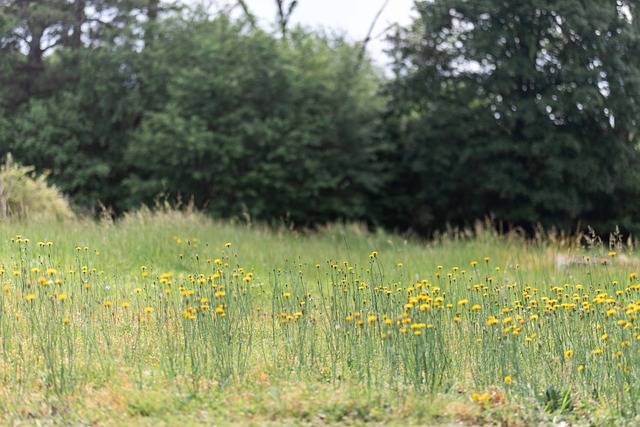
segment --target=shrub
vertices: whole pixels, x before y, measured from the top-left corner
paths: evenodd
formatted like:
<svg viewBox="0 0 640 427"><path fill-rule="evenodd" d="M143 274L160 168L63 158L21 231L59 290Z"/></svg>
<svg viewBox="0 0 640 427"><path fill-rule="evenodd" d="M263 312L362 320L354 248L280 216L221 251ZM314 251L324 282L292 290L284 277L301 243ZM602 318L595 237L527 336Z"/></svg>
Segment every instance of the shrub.
<svg viewBox="0 0 640 427"><path fill-rule="evenodd" d="M16 218L37 218L49 217L59 219L70 218L74 216L68 202L56 187L49 185L46 180L48 174L35 175L33 166L23 166L13 160L12 155L8 152L5 162L0 168L0 218L4 221L11 217Z"/></svg>

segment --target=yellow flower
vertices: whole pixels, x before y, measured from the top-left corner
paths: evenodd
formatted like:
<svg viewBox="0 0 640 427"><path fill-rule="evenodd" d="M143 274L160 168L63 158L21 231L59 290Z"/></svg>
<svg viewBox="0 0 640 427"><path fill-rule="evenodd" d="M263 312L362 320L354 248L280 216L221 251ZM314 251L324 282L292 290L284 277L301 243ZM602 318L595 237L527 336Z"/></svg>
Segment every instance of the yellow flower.
<svg viewBox="0 0 640 427"><path fill-rule="evenodd" d="M292 295L288 292L284 292L286 293L283 293L283 297L286 298L288 298Z"/></svg>
<svg viewBox="0 0 640 427"><path fill-rule="evenodd" d="M478 262L474 260L474 261L471 262L471 265L475 267L476 265L477 267Z"/></svg>
<svg viewBox="0 0 640 427"><path fill-rule="evenodd" d="M577 367L578 371L583 371L585 369L584 365L581 365Z"/></svg>
<svg viewBox="0 0 640 427"><path fill-rule="evenodd" d="M471 309L474 311L478 311L481 310L481 306L478 304L474 304L476 305L473 305Z"/></svg>
<svg viewBox="0 0 640 427"><path fill-rule="evenodd" d="M372 253L371 251L370 258L372 259L376 258L378 254L378 252L377 251L373 251Z"/></svg>
<svg viewBox="0 0 640 427"><path fill-rule="evenodd" d="M224 246L228 248L232 246L232 244L230 243L225 243L225 245Z"/></svg>
<svg viewBox="0 0 640 427"><path fill-rule="evenodd" d="M107 301L104 303L105 307L109 307L113 304L112 303L111 301Z"/></svg>
<svg viewBox="0 0 640 427"><path fill-rule="evenodd" d="M459 300L457 304L461 306L463 306L467 304L468 304L468 300L466 299L461 299L463 300Z"/></svg>
<svg viewBox="0 0 640 427"><path fill-rule="evenodd" d="M486 322L486 323L488 326L493 325L499 323L498 319L496 317L492 316L490 316L490 317Z"/></svg>
<svg viewBox="0 0 640 427"><path fill-rule="evenodd" d="M573 351L572 350L568 350L564 353L564 357L568 359L568 358L572 357L573 353Z"/></svg>
<svg viewBox="0 0 640 427"><path fill-rule="evenodd" d="M146 312L144 313L151 313L153 312L153 308L149 307L145 307L144 311Z"/></svg>
<svg viewBox="0 0 640 427"><path fill-rule="evenodd" d="M53 275L57 274L57 270L54 268L47 268L46 273L49 275Z"/></svg>
<svg viewBox="0 0 640 427"><path fill-rule="evenodd" d="M506 385L511 385L512 381L512 380L511 376L505 376L504 381Z"/></svg>
<svg viewBox="0 0 640 427"><path fill-rule="evenodd" d="M370 315L369 317L368 315L367 321L368 323L372 323L376 321L376 316L374 315Z"/></svg>
<svg viewBox="0 0 640 427"><path fill-rule="evenodd" d="M473 393L471 396L472 401L477 402L480 400L480 394L477 393Z"/></svg>
<svg viewBox="0 0 640 427"><path fill-rule="evenodd" d="M64 301L67 297L67 295L63 293L62 294L58 294L57 299L61 301Z"/></svg>
<svg viewBox="0 0 640 427"><path fill-rule="evenodd" d="M66 317L62 319L63 324L67 324L69 323L69 319Z"/></svg>
<svg viewBox="0 0 640 427"><path fill-rule="evenodd" d="M36 296L34 294L30 294L26 295L26 301L31 301L35 300Z"/></svg>
<svg viewBox="0 0 640 427"><path fill-rule="evenodd" d="M123 302L121 305L122 308L127 308L131 305L127 302Z"/></svg>

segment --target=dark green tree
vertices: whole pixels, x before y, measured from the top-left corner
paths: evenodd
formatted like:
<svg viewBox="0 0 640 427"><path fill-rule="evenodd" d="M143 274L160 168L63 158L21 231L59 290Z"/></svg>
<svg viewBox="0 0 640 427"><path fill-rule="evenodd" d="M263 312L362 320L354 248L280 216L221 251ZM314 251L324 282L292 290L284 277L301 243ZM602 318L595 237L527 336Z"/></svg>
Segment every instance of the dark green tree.
<svg viewBox="0 0 640 427"><path fill-rule="evenodd" d="M55 90L58 82L53 73L46 73L45 64L45 54L50 53L68 37L72 38L76 37L69 26L72 16L68 0L54 0L47 2L34 1L2 0L0 4L0 67L0 107L12 111L32 97L48 94Z"/></svg>
<svg viewBox="0 0 640 427"><path fill-rule="evenodd" d="M4 136L11 141L9 145L11 152L25 164L36 165L40 171L50 171L50 177L62 191L69 195L77 205L93 210L99 202L117 209L125 208L120 202L123 192L122 182L128 173L127 165L123 161L124 152L128 144L128 134L134 129L142 114L132 66L132 52L98 50L94 51L83 51L76 82L70 87L44 99L32 99L12 120L11 132Z"/></svg>
<svg viewBox="0 0 640 427"><path fill-rule="evenodd" d="M128 173L128 167L123 161L123 155L128 143L128 135L140 122L143 108L137 76L138 59L146 44L153 44L153 30L161 13L175 9L174 2L154 0L58 0L47 2L28 0L5 0L0 3L0 40L2 49L0 53L0 106L0 152L12 152L21 163L36 166L38 171L50 171L50 178L79 205L93 209L99 202L122 210L123 181Z"/></svg>
<svg viewBox="0 0 640 427"><path fill-rule="evenodd" d="M389 89L388 132L397 143L397 171L393 186L405 189L396 197L389 198L386 222L400 222L427 232L447 225L462 225L491 214L508 224L530 226L537 223L567 229L580 223L604 226L616 221L629 229L638 221L638 169L637 132L640 113L640 20L636 2L619 1L539 0L524 2L508 0L439 0L415 2L418 16L410 27L399 31L392 37L395 78Z"/></svg>
<svg viewBox="0 0 640 427"><path fill-rule="evenodd" d="M195 198L196 204L222 216L239 216L246 212L254 218L266 220L288 218L297 223L314 223L340 218L365 218L368 213L368 197L380 186L381 177L373 161L379 149L375 126L380 104L375 95L377 78L370 65L356 71L357 48L341 41L297 30L288 33L288 43L282 43L275 37L250 25L221 15L212 20L208 18L197 21L172 20L164 22L162 35L146 53L149 61L138 77L155 108L145 113L140 129L132 137L127 159L135 168L135 173L128 181L134 203L151 202L160 194Z"/></svg>

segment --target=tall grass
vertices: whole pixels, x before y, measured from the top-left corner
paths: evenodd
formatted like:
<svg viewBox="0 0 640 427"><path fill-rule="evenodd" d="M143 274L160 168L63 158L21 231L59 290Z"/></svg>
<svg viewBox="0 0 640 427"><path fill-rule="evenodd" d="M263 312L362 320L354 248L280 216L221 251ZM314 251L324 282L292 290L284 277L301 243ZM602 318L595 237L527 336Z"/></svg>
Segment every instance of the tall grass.
<svg viewBox="0 0 640 427"><path fill-rule="evenodd" d="M533 243L480 230L473 235L425 243L379 232L372 234L357 225L329 227L318 232L303 233L215 221L195 213L141 211L116 222L17 222L1 225L0 264L3 298L0 307L0 389L12 396L12 406L34 393L55 402L67 402L88 386L147 393L168 388L195 398L224 389L231 393L265 387L280 394L292 384L361 391L363 398L451 394L479 413L505 403L535 402L540 411L574 413L615 413L624 418L638 416L640 337L635 321L640 308L639 285L633 248L618 244L616 252L597 244L589 249L572 248L571 263L558 266L557 256L566 256L565 250L546 242Z"/></svg>

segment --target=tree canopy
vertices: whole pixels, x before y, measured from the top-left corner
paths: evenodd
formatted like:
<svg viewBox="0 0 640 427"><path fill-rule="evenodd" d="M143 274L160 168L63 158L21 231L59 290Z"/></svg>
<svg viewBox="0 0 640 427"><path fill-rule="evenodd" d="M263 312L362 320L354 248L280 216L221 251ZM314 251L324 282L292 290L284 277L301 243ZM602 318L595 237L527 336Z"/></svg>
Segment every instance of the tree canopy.
<svg viewBox="0 0 640 427"><path fill-rule="evenodd" d="M144 113L139 127L132 135L126 158L136 170L126 181L135 202L148 202L159 193L193 195L198 206L208 206L211 211L223 216L232 216L242 212L263 220L287 218L297 223L313 223L340 218L357 219L366 218L367 199L381 186L373 161L379 150L375 127L381 102L375 100L376 76L371 68L355 71L355 48L341 41L311 34L299 29L292 32L288 44L283 44L262 31L246 28L245 23L222 17L187 27L183 21L172 22L176 27L165 31L166 39L158 40L144 55L151 61L144 70L171 70L178 55L183 65L179 70L168 71L165 87L166 97L158 108ZM140 79L154 79L142 73Z"/></svg>
<svg viewBox="0 0 640 427"><path fill-rule="evenodd" d="M256 219L308 225L337 220L356 220L429 234L448 226L463 226L487 215L508 226L544 226L572 230L589 224L606 233L616 225L635 233L640 231L640 185L637 130L640 105L640 22L635 1L534 0L526 4L511 0L436 0L415 2L416 17L407 28L396 28L391 36L389 77L362 54L367 43L289 25L298 1L275 1L278 11L272 32L262 28L246 2L213 14L171 0L0 0L0 157L11 151L18 162L43 173L79 207L93 213L101 203L119 213L161 198L193 200L196 206L223 217L249 216Z"/></svg>
<svg viewBox="0 0 640 427"><path fill-rule="evenodd" d="M382 184L375 159L381 146L377 131L383 100L376 95L381 76L368 62L360 68L356 45L339 38L292 27L275 35L256 27L254 22L223 11L213 17L199 10L160 15L158 11L179 10L157 1L125 2L61 2L48 5L26 2L32 10L59 10L59 20L47 15L45 40L52 45L50 53L41 57L40 72L26 88L50 86L51 90L22 90L23 85L15 83L21 97L5 97L4 126L0 126L0 142L23 163L51 171L51 178L79 205L94 211L99 202L118 211L153 202L159 197L193 199L197 206L224 217L248 215L261 220L284 220L303 225L339 219L366 219L370 197ZM12 34L32 33L31 21L18 20L5 39L8 52L19 63L27 64L30 51L19 43L11 47ZM67 44L65 38L74 36L74 7L82 7L81 45ZM7 7L8 12L22 13L23 9ZM17 70L8 70L8 76L18 78ZM288 14L292 13L295 3L288 4Z"/></svg>
<svg viewBox="0 0 640 427"><path fill-rule="evenodd" d="M637 206L629 206L639 189L636 176L638 102L640 98L639 35L635 4L620 2L542 0L530 2L442 0L415 2L419 16L410 27L394 35L395 77L389 84L394 109L392 122L403 164L394 184L412 188L415 215L403 206L404 221L417 228L441 227L446 224L458 225L489 214L506 223L529 226L536 223L568 229L580 221L603 224L614 218L632 223L637 219Z"/></svg>

